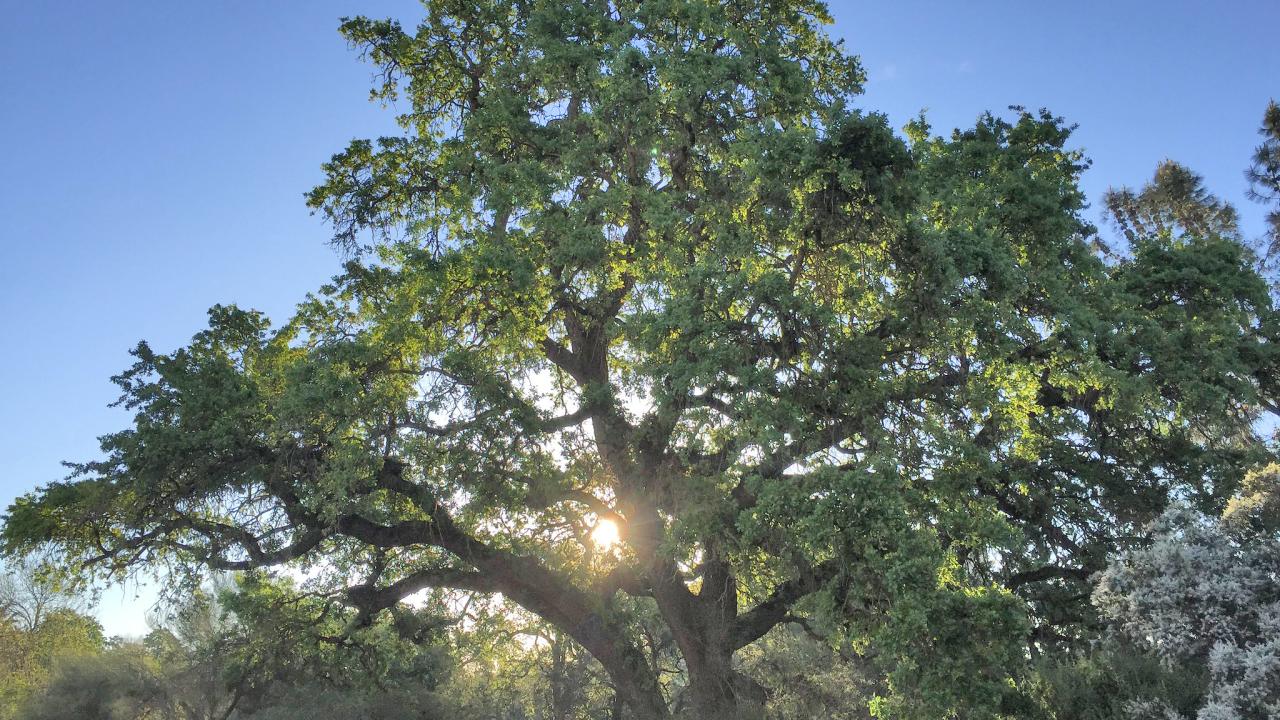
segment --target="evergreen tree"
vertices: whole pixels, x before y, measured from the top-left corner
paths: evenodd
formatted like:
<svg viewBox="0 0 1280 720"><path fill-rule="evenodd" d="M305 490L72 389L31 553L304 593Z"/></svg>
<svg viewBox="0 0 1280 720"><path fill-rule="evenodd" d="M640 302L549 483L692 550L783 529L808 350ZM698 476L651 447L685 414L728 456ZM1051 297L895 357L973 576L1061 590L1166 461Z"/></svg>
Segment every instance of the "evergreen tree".
<svg viewBox="0 0 1280 720"><path fill-rule="evenodd" d="M1268 252L1273 255L1280 247L1280 106L1273 99L1266 109L1259 132L1263 137L1263 142L1257 147L1253 156L1251 167L1247 171L1246 176L1250 184L1250 197L1254 200L1276 206L1267 216L1268 230Z"/></svg>

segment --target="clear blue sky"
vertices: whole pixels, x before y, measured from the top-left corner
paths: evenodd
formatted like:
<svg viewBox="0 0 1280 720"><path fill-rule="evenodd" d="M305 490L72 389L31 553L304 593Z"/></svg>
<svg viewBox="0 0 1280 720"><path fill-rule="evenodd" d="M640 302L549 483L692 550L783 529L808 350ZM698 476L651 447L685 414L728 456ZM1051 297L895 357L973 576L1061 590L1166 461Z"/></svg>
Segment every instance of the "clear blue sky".
<svg viewBox="0 0 1280 720"><path fill-rule="evenodd" d="M326 229L305 208L301 195L320 179L319 164L351 139L392 132L391 113L365 102L371 74L335 33L339 16L356 14L419 18L416 2L295 1L147 2L126 0L112 3L10 2L0 28L0 335L5 341L0 357L0 504L64 474L59 461L94 458L97 436L126 426L127 415L106 407L117 395L108 378L129 364L127 350L143 337L162 350L180 344L202 326L208 305L233 302L283 318L300 298L338 270L339 260L326 244ZM1243 174L1266 100L1280 96L1280 48L1274 41L1280 10L1276 0L1233 0L1227 3L1114 0L1069 3L885 1L832 3L836 34L862 57L871 77L862 106L887 113L897 127L926 107L936 131L969 124L984 109L1046 106L1081 126L1075 139L1095 161L1084 184L1093 199L1110 185L1140 184L1166 156L1202 172L1213 191L1239 204L1249 233L1260 234L1262 210L1245 201ZM139 633L144 602L107 596L100 612L109 632Z"/></svg>

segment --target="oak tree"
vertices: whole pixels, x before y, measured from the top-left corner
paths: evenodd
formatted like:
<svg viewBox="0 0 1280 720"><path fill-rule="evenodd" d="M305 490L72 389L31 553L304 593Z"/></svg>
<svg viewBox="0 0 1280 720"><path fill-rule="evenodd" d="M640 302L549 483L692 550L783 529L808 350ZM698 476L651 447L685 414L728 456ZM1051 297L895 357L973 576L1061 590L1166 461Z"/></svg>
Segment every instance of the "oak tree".
<svg viewBox="0 0 1280 720"><path fill-rule="evenodd" d="M1077 181L1086 164L1061 120L1045 112L981 117L974 127L938 138L919 120L900 138L880 116L854 108L864 75L857 59L825 34L826 8L814 0L568 0L439 0L415 29L359 17L341 31L379 71L373 98L400 107L400 135L354 142L325 165L326 180L308 196L350 258L342 273L276 330L260 314L220 305L188 346L167 354L139 344L136 364L117 378L135 423L102 441L105 457L13 504L3 530L10 551L52 537L75 562L110 573L147 563L228 570L300 565L308 592L343 599L367 619L427 592L499 595L549 623L600 662L629 718L760 716L769 691L735 662L735 653L797 619L876 668L874 711L904 717L992 716L1013 711L1018 669L1027 655L1081 639L1094 622L1086 579L1176 495L1209 509L1227 499L1247 469L1271 455L1253 428L1260 412L1276 410L1277 317L1250 253L1222 223L1189 224L1169 215L1137 215L1124 254L1100 250ZM659 618L680 663L674 675L650 663L638 614Z"/></svg>

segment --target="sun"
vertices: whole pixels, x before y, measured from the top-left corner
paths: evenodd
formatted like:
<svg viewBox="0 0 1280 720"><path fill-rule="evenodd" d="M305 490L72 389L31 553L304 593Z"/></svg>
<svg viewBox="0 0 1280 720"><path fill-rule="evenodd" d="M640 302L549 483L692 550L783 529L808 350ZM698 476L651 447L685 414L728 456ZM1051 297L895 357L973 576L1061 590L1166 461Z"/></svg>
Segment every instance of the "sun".
<svg viewBox="0 0 1280 720"><path fill-rule="evenodd" d="M596 546L602 549L610 549L620 541L620 534L618 525L614 520L607 518L601 518L597 520L591 532L591 537Z"/></svg>

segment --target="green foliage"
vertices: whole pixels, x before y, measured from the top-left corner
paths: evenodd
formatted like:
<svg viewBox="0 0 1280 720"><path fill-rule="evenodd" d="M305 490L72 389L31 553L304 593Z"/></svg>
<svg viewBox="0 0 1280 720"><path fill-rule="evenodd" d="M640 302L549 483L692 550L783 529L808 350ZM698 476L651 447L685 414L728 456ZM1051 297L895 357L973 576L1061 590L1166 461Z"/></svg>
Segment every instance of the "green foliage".
<svg viewBox="0 0 1280 720"><path fill-rule="evenodd" d="M1153 181L1137 193L1127 188L1108 191L1104 198L1107 213L1131 244L1139 242L1141 238L1161 238L1166 241L1173 239L1190 237L1203 239L1210 236L1233 236L1237 233L1238 216L1233 207L1214 196L1203 187L1202 178L1187 168L1173 161L1166 160L1158 166Z"/></svg>
<svg viewBox="0 0 1280 720"><path fill-rule="evenodd" d="M198 716L182 714L165 687L161 669L156 660L148 656L142 646L127 644L101 654L85 655L67 658L59 664L49 683L41 688L39 693L30 697L15 717L19 720L67 720L74 718L86 720L194 720Z"/></svg>
<svg viewBox="0 0 1280 720"><path fill-rule="evenodd" d="M1134 550L1119 558L1101 578L1094 599L1118 629L1172 667L1207 675L1196 716L1228 720L1271 716L1280 705L1280 537L1271 523L1278 485L1275 465L1247 478L1245 494L1231 502L1223 518L1211 518L1180 508L1171 508L1154 524L1151 547ZM1139 698L1145 706L1160 711L1169 704L1164 696Z"/></svg>
<svg viewBox="0 0 1280 720"><path fill-rule="evenodd" d="M270 706L243 716L247 720L307 720L320 717L336 720L440 720L458 717L440 708L440 703L434 694L426 691L414 692L398 689L375 693L354 693L321 685L314 687L301 687L288 689Z"/></svg>
<svg viewBox="0 0 1280 720"><path fill-rule="evenodd" d="M1171 667L1150 652L1128 643L1111 641L1073 657L1042 661L1037 668L1038 695L1047 709L1048 716L1054 720L1132 720L1140 703L1157 698L1178 717L1193 717L1203 699L1208 678L1203 668L1183 666Z"/></svg>
<svg viewBox="0 0 1280 720"><path fill-rule="evenodd" d="M858 655L848 647L833 648L830 642L810 629L796 625L786 625L778 627L739 655L745 671L771 688L768 707L769 717L781 720L807 720L811 718L830 718L834 720L865 720L870 717L866 699L883 690L882 675L869 658Z"/></svg>
<svg viewBox="0 0 1280 720"><path fill-rule="evenodd" d="M51 612L44 626L26 634L31 671L6 675L7 711L1 717L22 720L100 719L105 720L211 720L304 717L362 718L440 718L460 704L445 705L432 689L445 676L446 666L437 649L440 637L424 615L408 613L344 635L343 625L352 619L321 598L299 599L290 583L251 576L208 592L201 589L156 619L156 628L140 641L115 641L104 648L99 631L92 642L76 641L74 618L64 611ZM7 627L3 637L6 660L11 657Z"/></svg>
<svg viewBox="0 0 1280 720"><path fill-rule="evenodd" d="M1238 493L1229 501L1222 515L1223 525L1230 531L1243 538L1254 537L1275 537L1280 535L1280 465L1272 464L1247 474Z"/></svg>
<svg viewBox="0 0 1280 720"><path fill-rule="evenodd" d="M1277 468L1273 465L1247 476L1240 494L1230 501L1220 520L1180 507L1170 508L1151 528L1151 544L1122 554L1099 578L1093 600L1107 618L1110 635L1087 652L1064 658L1046 658L1037 669L1039 695L1049 715L1055 719L1152 718L1261 718L1273 715L1280 692L1280 648L1275 639L1280 623L1280 586L1277 582L1280 551L1274 513L1278 493Z"/></svg>
<svg viewBox="0 0 1280 720"><path fill-rule="evenodd" d="M227 627L216 637L224 658L219 664L223 681L239 688L240 709L249 716L283 712L296 698L308 693L331 698L344 694L355 708L374 702L379 695L394 692L403 698L415 698L408 706L434 707L431 689L447 675L448 665L440 650L441 638L439 622L425 611L403 609L368 626L350 629L358 620L330 598L301 596L291 582L250 574L219 595L219 607L228 618Z"/></svg>
<svg viewBox="0 0 1280 720"><path fill-rule="evenodd" d="M1267 216L1268 227L1267 244L1268 254L1273 256L1280 247L1280 105L1272 99L1265 110L1259 133L1263 137L1263 141L1256 149L1246 176L1250 184L1250 198L1259 202L1272 204L1276 207Z"/></svg>
<svg viewBox="0 0 1280 720"><path fill-rule="evenodd" d="M68 609L56 608L45 613L38 625L32 628L21 626L8 617L0 617L0 718L8 719L15 717L15 713L25 700L47 683L56 665L65 659L88 655L99 651L103 644L102 629L95 620Z"/></svg>

